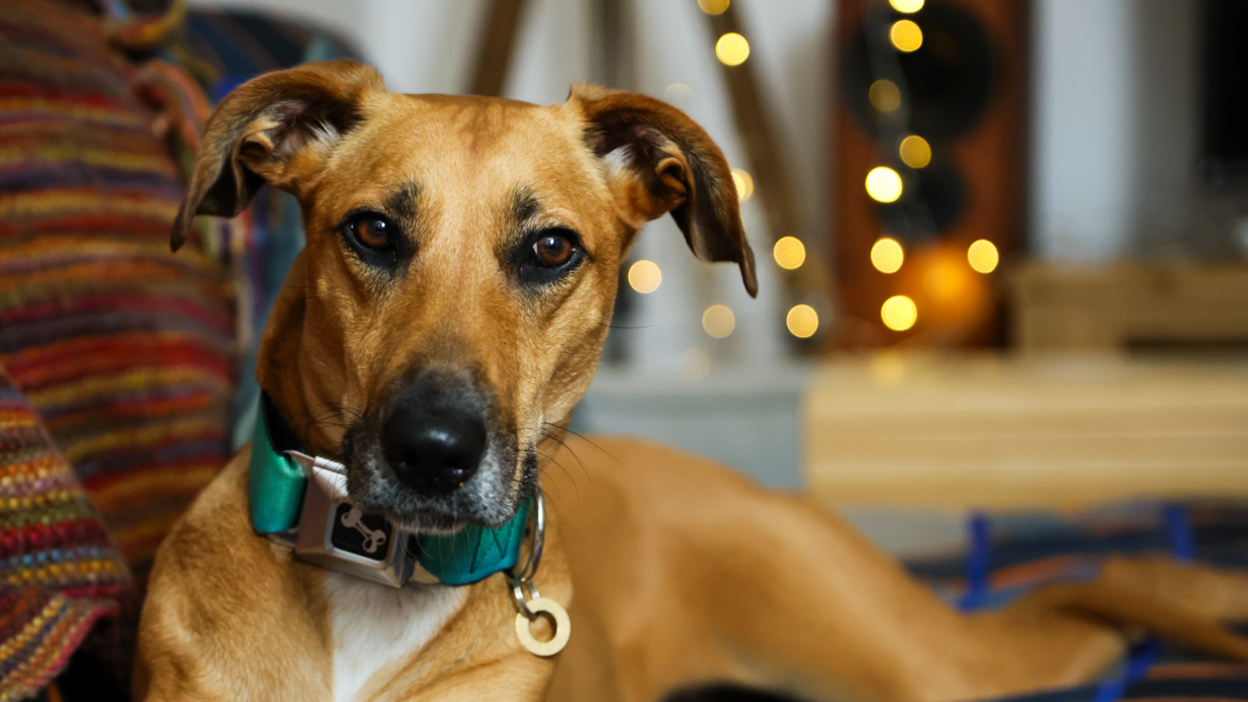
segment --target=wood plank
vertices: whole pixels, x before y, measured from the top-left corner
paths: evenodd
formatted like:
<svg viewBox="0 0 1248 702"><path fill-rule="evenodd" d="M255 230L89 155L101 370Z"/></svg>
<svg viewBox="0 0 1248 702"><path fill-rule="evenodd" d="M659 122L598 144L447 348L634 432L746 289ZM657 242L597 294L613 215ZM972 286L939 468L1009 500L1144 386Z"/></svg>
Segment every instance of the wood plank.
<svg viewBox="0 0 1248 702"><path fill-rule="evenodd" d="M971 507L1044 506L1073 501L1124 499L1140 496L1248 495L1248 363L1231 361L1145 360L1116 356L1034 356L1030 357L895 355L836 359L821 367L804 398L805 460L808 483L815 494L837 503L916 504Z"/></svg>

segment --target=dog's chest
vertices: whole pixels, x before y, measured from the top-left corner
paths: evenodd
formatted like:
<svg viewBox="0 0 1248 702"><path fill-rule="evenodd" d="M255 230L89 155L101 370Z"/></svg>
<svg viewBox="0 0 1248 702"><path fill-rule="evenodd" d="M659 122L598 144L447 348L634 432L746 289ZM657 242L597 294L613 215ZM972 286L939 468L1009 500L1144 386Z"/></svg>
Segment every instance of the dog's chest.
<svg viewBox="0 0 1248 702"><path fill-rule="evenodd" d="M330 619L334 643L333 672L335 702L352 701L373 675L391 663L403 660L422 647L462 605L466 596L466 589L440 586L417 589L398 589L376 584L348 575L331 571L327 573L326 587L330 605Z"/></svg>

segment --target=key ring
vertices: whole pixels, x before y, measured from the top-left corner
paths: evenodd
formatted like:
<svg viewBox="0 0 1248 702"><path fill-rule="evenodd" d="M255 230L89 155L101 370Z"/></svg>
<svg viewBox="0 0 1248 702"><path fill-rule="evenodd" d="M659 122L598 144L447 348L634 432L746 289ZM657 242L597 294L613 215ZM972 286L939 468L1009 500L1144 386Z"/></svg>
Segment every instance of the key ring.
<svg viewBox="0 0 1248 702"><path fill-rule="evenodd" d="M520 642L533 654L544 657L555 655L564 648L570 636L570 619L565 609L557 602L549 598L542 597L533 581L540 565L544 546L545 518L544 496L538 482L534 487L536 504L532 515L532 544L528 558L518 573L511 569L505 570L504 574L511 586L511 595L518 612L515 619L515 629ZM529 629L530 622L542 613L548 613L555 621L555 635L548 641L538 641ZM526 589L530 599L526 603L525 594Z"/></svg>
<svg viewBox="0 0 1248 702"><path fill-rule="evenodd" d="M526 604L522 589L528 589L531 600L541 597L533 581L540 565L544 546L545 518L544 497L539 483L535 485L535 506L532 519L532 545L526 562L517 574L512 568L503 572L512 586L512 596L518 611L531 621L537 615L530 610Z"/></svg>

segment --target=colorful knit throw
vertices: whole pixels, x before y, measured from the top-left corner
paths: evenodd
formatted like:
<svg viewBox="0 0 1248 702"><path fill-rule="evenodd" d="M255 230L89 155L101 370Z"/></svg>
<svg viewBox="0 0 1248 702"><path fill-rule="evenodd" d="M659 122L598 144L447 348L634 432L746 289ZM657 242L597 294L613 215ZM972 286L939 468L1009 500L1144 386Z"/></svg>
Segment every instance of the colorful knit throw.
<svg viewBox="0 0 1248 702"><path fill-rule="evenodd" d="M112 545L96 511L68 463L54 447L35 412L0 367L0 701L22 699L33 694L63 667L70 654L100 617L115 614L131 583L125 562Z"/></svg>

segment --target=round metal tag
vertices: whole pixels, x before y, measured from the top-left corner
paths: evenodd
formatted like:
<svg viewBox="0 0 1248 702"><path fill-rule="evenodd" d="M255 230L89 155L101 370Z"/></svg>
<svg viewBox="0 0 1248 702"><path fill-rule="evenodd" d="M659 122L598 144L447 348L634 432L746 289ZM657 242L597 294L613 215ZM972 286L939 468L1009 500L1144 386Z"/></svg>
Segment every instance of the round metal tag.
<svg viewBox="0 0 1248 702"><path fill-rule="evenodd" d="M536 614L546 612L555 619L555 633L549 641L538 641L529 629L530 621L523 613L516 614L515 625L516 633L523 646L533 654L545 657L552 656L560 652L568 642L570 635L570 619L566 611L558 602L546 597L538 597L527 602L528 609Z"/></svg>

